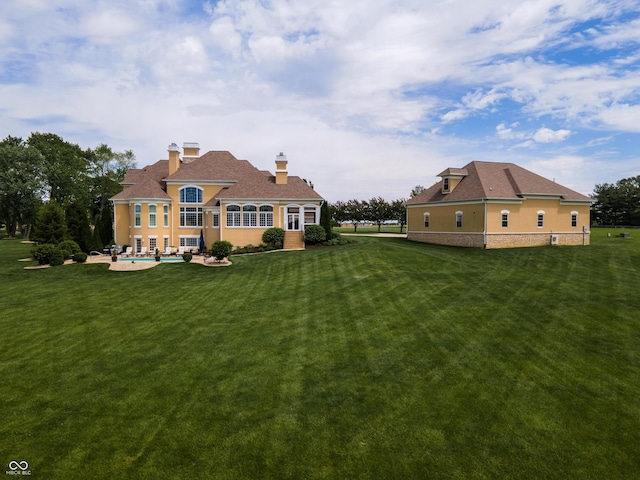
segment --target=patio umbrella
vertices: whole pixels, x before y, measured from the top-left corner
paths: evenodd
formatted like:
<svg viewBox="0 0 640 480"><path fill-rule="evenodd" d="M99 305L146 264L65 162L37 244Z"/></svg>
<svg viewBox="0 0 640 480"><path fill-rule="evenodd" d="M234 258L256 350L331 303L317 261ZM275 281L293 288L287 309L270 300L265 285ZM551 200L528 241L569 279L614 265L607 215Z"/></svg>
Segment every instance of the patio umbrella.
<svg viewBox="0 0 640 480"><path fill-rule="evenodd" d="M203 231L202 228L200 234L199 247L200 253L204 252L205 248L205 243L204 238Z"/></svg>

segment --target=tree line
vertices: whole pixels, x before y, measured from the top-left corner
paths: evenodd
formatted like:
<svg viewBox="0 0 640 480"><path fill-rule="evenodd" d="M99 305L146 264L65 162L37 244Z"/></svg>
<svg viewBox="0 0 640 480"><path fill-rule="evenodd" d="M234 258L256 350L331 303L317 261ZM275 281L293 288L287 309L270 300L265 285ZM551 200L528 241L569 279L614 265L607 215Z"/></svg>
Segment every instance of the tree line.
<svg viewBox="0 0 640 480"><path fill-rule="evenodd" d="M622 179L613 184L600 184L596 185L592 197L594 201L592 208L592 222L598 225L625 226L640 226L640 174L639 176Z"/></svg>
<svg viewBox="0 0 640 480"><path fill-rule="evenodd" d="M114 208L108 199L122 190L121 183L127 170L135 167L135 155L130 151L116 152L105 144L85 150L55 134L35 132L26 139L8 136L0 142L0 220L4 223L8 237L13 237L18 233L37 242L48 243L52 234L50 225L59 224L53 237L57 238L61 235L78 243L83 251L99 250L113 239L112 221Z"/></svg>
<svg viewBox="0 0 640 480"><path fill-rule="evenodd" d="M400 199L390 202L388 202L381 197L375 197L368 200L358 200L354 199L346 201L339 201L330 205L331 212L333 220L339 224L348 222L352 224L356 233L359 224L365 222L370 222L377 225L379 233L383 224L388 221L397 222L401 232L406 223L406 199Z"/></svg>

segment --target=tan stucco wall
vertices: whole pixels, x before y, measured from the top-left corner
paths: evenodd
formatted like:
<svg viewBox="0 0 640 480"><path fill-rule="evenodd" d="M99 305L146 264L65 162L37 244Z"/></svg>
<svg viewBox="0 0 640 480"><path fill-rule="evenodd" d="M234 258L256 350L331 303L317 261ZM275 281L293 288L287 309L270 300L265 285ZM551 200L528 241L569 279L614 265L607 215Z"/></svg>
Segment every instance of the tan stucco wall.
<svg viewBox="0 0 640 480"><path fill-rule="evenodd" d="M115 237L116 244L134 246L136 236L141 236L142 240L142 245L149 250L149 236L156 236L158 248L162 249L164 240L164 236L168 235L171 240L171 205L169 209L170 214L168 227L164 227L163 206L166 204L161 201L133 201L130 203L115 203L116 212ZM149 227L149 205L156 205L156 227ZM134 208L137 203L141 206L141 226L136 228L134 224L135 220Z"/></svg>
<svg viewBox="0 0 640 480"><path fill-rule="evenodd" d="M487 215L486 248L504 248L545 245L551 245L551 234L558 235L559 245L588 245L590 241L589 227L590 223L590 206L581 204L577 205L563 204L557 199L525 199L520 203L486 203ZM465 233L484 232L484 203L466 205L436 205L408 206L408 238L411 240L438 244L482 247L485 241L482 235L470 237ZM463 228L455 228L455 211L463 211ZM502 211L509 211L508 227L502 227ZM538 227L538 211L544 211L544 227ZM571 227L571 212L578 212L577 226ZM430 212L430 227L424 227L424 212ZM583 227L588 231L583 235Z"/></svg>
<svg viewBox="0 0 640 480"><path fill-rule="evenodd" d="M484 206L481 204L468 204L466 205L438 205L420 206L414 207L410 206L407 208L408 216L408 230L418 232L422 231L427 232L482 232L484 229ZM456 211L463 211L462 228L456 228ZM430 225L428 228L424 227L424 212L430 212Z"/></svg>

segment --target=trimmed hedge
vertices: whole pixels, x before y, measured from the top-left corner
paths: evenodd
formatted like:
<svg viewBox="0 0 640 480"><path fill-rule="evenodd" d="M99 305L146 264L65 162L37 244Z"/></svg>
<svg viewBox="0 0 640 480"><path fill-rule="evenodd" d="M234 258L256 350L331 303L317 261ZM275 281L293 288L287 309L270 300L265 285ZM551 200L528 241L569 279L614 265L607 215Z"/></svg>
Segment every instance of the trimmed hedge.
<svg viewBox="0 0 640 480"><path fill-rule="evenodd" d="M262 236L262 240L265 244L272 245L278 248L282 248L284 243L285 233L284 229L275 227L273 227L266 230L265 231Z"/></svg>
<svg viewBox="0 0 640 480"><path fill-rule="evenodd" d="M326 238L326 233L324 228L320 225L312 224L305 227L304 237L305 243L311 245L315 245L324 242Z"/></svg>

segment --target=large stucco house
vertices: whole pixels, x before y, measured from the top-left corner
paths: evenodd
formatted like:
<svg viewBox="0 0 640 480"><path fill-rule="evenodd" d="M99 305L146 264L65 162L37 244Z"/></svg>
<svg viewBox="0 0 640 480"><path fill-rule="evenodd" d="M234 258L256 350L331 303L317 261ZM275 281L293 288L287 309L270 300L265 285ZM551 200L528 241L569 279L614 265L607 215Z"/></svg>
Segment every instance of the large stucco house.
<svg viewBox="0 0 640 480"><path fill-rule="evenodd" d="M590 198L512 163L484 162L474 161L461 168L449 168L438 175L441 180L418 195L407 201L407 225L408 239L421 242L458 246L488 248L500 248L551 245L588 245L590 241Z"/></svg>
<svg viewBox="0 0 640 480"><path fill-rule="evenodd" d="M229 240L234 246L259 245L264 231L271 227L285 228L285 248L304 248L304 225L319 223L322 197L301 178L288 175L286 155L276 155L275 174L257 169L247 161L237 159L227 151L210 151L200 156L198 143L184 143L182 157L180 149L175 143L168 147L168 160L160 160L146 167L127 171L123 183L123 191L111 198L114 206L114 237L117 244L132 246L134 252L146 251L152 255L157 247L163 253L169 248L183 247L188 250L198 250L202 234L207 248L216 240Z"/></svg>

